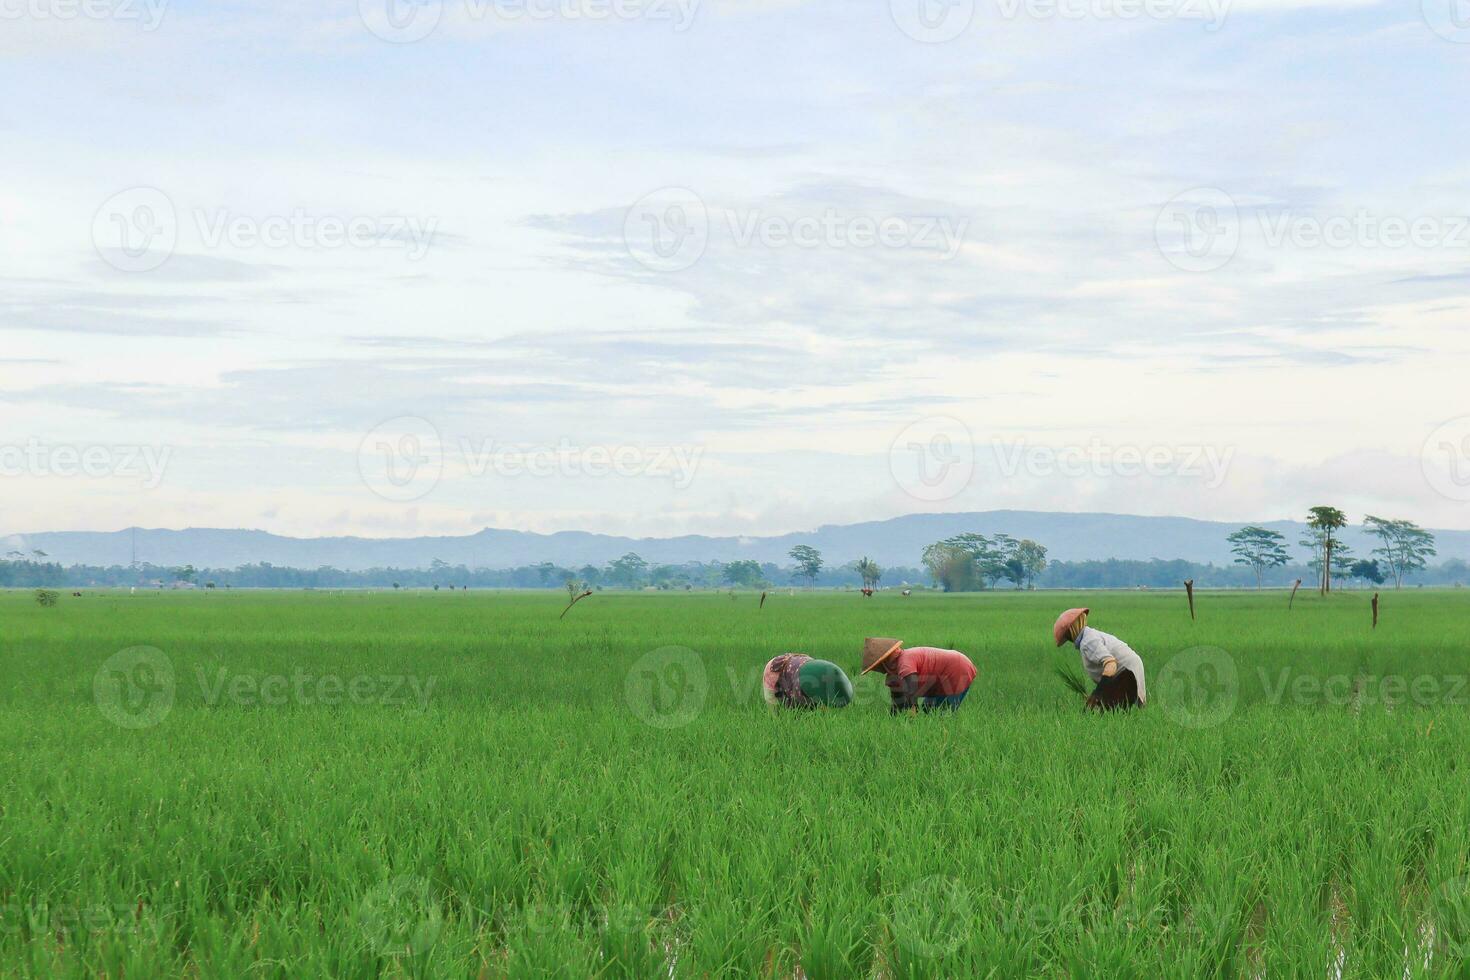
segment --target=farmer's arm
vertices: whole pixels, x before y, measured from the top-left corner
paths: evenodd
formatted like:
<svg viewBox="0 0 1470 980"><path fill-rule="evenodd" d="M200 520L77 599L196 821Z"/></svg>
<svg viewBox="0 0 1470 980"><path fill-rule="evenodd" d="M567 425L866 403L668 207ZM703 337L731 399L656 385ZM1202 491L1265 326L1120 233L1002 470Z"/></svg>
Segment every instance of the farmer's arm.
<svg viewBox="0 0 1470 980"><path fill-rule="evenodd" d="M890 688L892 701L891 713L896 714L906 711L917 709L919 690L919 678L916 672L900 678L900 688Z"/></svg>
<svg viewBox="0 0 1470 980"><path fill-rule="evenodd" d="M1078 646L1085 664L1100 671L1101 676L1105 678L1113 676L1118 672L1119 667L1116 659L1109 650L1105 641L1095 633L1089 633Z"/></svg>

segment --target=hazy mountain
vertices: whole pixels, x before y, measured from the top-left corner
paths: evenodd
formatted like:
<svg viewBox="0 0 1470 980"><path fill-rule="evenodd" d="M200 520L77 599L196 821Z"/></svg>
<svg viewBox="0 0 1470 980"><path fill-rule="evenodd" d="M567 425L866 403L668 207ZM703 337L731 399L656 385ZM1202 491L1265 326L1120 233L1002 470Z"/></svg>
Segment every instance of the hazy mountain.
<svg viewBox="0 0 1470 980"><path fill-rule="evenodd" d="M434 558L471 567L502 568L548 561L567 567L604 563L632 550L654 563L745 559L789 563L787 552L798 543L817 547L832 564L840 564L867 555L884 565L917 566L924 545L961 532L1005 533L1042 542L1057 560L1159 558L1221 563L1231 562L1226 536L1242 525L1181 518L1009 511L951 514L920 514L861 524L823 526L811 532L767 537L717 537L631 538L579 532L541 534L488 528L467 536L382 539L351 537L291 538L256 530L198 529L129 529L113 532L55 532L15 535L0 539L0 551L43 551L62 564L126 565L132 558L157 565L229 568L256 561L308 569L326 565L348 570L376 567L426 567ZM1437 531L1440 558L1470 559L1470 531ZM1298 522L1262 522L1286 536L1293 556L1305 555L1297 544L1305 528ZM1375 544L1356 527L1343 536L1359 555L1366 555Z"/></svg>

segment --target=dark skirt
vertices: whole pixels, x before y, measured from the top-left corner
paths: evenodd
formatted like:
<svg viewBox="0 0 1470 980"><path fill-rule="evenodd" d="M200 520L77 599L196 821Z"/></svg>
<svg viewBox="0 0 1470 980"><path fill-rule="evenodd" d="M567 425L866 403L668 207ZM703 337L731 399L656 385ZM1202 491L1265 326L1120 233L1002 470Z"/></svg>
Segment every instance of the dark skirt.
<svg viewBox="0 0 1470 980"><path fill-rule="evenodd" d="M1111 677L1101 680L1085 704L1088 709L1103 711L1124 710L1143 706L1138 696L1137 678L1129 670L1123 669Z"/></svg>

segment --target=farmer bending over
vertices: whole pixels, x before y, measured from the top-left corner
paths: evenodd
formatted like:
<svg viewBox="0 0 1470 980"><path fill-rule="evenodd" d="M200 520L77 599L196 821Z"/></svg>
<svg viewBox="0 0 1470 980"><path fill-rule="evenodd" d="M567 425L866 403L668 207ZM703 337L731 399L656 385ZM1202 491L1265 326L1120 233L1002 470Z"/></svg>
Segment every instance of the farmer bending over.
<svg viewBox="0 0 1470 980"><path fill-rule="evenodd" d="M877 670L882 671L891 697L891 712L895 714L906 711L916 712L920 706L927 712L937 709L955 710L962 703L977 673L974 664L962 652L930 647L903 648L902 640L887 638L867 638L864 642L862 674Z"/></svg>
<svg viewBox="0 0 1470 980"><path fill-rule="evenodd" d="M840 667L828 661L814 659L803 654L787 653L775 657L766 664L763 676L763 696L769 706L805 709L820 707L843 708L853 700L853 690L850 680Z"/></svg>
<svg viewBox="0 0 1470 980"><path fill-rule="evenodd" d="M1069 641L1073 643L1080 653L1083 667L1097 686L1087 702L1087 707L1100 710L1139 707L1146 705L1146 688L1143 662L1136 652L1118 637L1087 626L1089 610L1084 607L1066 610L1054 624L1054 638L1058 647Z"/></svg>

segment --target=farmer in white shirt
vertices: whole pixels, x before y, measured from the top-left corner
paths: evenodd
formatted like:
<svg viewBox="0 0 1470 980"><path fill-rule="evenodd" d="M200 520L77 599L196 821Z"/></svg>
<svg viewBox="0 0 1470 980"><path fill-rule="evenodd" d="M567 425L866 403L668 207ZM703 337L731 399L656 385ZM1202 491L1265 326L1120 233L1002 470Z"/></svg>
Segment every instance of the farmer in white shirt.
<svg viewBox="0 0 1470 980"><path fill-rule="evenodd" d="M1087 702L1088 707L1109 710L1116 708L1143 707L1147 702L1144 666L1139 655L1118 637L1087 626L1087 619L1090 609L1074 608L1063 613L1054 624L1054 638L1058 647L1070 640L1080 652L1083 667L1097 687Z"/></svg>

